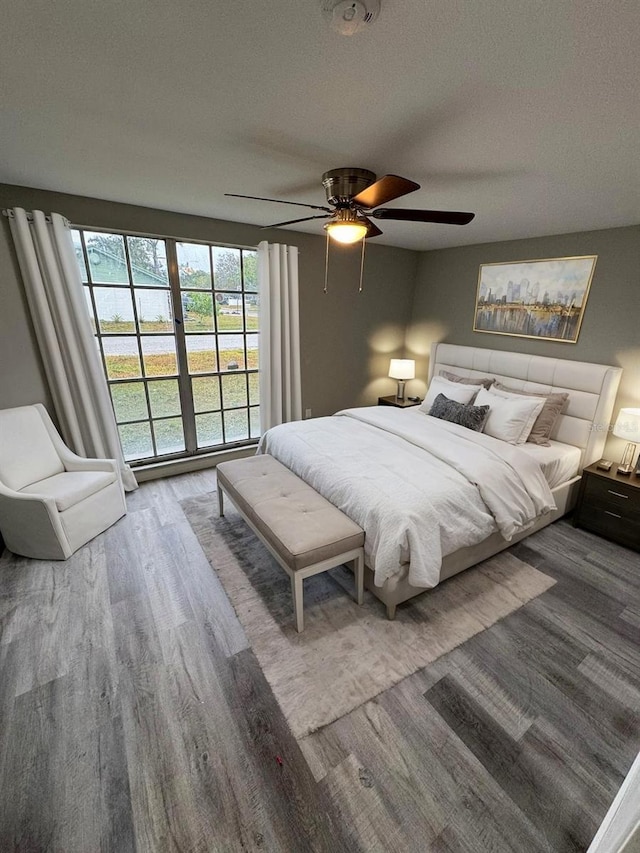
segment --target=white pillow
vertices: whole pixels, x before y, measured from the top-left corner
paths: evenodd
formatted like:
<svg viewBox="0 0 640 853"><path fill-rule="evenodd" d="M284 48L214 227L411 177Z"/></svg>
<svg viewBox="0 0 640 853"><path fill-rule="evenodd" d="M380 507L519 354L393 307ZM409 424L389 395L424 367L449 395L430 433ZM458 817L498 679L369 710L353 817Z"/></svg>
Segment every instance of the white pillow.
<svg viewBox="0 0 640 853"><path fill-rule="evenodd" d="M513 395L505 396L508 392L493 393L490 389L481 388L474 403L475 406L490 405L490 410L484 429L484 433L511 444L517 445L525 443L532 429L536 419L544 406L545 398L524 397L520 395Z"/></svg>
<svg viewBox="0 0 640 853"><path fill-rule="evenodd" d="M501 388L496 388L492 386L489 390L491 394L507 399L522 399L525 397L531 400L539 398L540 395L534 395L527 397L526 392L515 393Z"/></svg>
<svg viewBox="0 0 640 853"><path fill-rule="evenodd" d="M442 377L437 376L432 378L426 397L420 407L420 409L428 414L438 394L443 394L449 399L464 404L471 403L481 386L477 385L470 385L463 383L450 381Z"/></svg>

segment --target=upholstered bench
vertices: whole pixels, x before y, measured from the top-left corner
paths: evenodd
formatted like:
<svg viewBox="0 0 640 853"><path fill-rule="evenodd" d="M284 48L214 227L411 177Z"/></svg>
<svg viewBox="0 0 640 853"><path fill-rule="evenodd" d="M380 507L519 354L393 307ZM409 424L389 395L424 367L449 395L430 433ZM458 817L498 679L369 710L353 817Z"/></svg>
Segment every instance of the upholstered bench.
<svg viewBox="0 0 640 853"><path fill-rule="evenodd" d="M229 497L246 522L261 540L291 579L295 620L298 632L303 631L303 579L328 570L344 563L352 563L355 579L355 599L359 605L363 603L364 569L364 532L359 526L286 467L268 454L220 463L217 467L217 479L220 516L224 516L223 493Z"/></svg>

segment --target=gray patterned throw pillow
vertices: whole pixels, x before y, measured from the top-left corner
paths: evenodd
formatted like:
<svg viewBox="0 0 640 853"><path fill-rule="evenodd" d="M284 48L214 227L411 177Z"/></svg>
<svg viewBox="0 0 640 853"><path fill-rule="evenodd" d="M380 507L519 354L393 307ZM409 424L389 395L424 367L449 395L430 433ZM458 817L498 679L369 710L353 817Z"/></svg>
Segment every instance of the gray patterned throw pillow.
<svg viewBox="0 0 640 853"><path fill-rule="evenodd" d="M441 419L458 424L472 430L482 432L489 414L490 406L486 405L478 406L463 404L448 398L442 394L438 394L428 415Z"/></svg>

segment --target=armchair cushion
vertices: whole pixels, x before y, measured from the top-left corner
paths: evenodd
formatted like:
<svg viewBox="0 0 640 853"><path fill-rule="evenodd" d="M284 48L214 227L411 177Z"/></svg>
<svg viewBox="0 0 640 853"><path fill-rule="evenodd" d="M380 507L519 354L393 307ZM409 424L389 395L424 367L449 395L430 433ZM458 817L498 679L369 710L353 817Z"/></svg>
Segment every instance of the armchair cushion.
<svg viewBox="0 0 640 853"><path fill-rule="evenodd" d="M0 481L15 491L19 491L35 482L49 478L64 471L64 466L40 414L36 406L26 406L3 411L0 426Z"/></svg>
<svg viewBox="0 0 640 853"><path fill-rule="evenodd" d="M63 512L101 490L117 480L116 472L88 471L77 471L75 472L62 472L34 483L20 490L23 494L32 494L55 499L58 512Z"/></svg>

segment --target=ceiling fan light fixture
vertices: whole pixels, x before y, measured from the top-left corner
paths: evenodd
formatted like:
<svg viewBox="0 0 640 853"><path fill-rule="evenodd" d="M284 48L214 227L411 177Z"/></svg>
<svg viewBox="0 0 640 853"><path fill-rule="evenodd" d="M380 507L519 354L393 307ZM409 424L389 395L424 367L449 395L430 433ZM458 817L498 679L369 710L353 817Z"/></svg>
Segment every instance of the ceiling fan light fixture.
<svg viewBox="0 0 640 853"><path fill-rule="evenodd" d="M324 226L331 238L343 244L353 244L359 241L365 237L367 232L366 226L360 223L333 222Z"/></svg>
<svg viewBox="0 0 640 853"><path fill-rule="evenodd" d="M349 210L339 210L336 215L336 218L323 226L329 236L336 241L346 245L353 244L363 239L366 235L368 231L368 227L363 222L359 221L353 212Z"/></svg>

